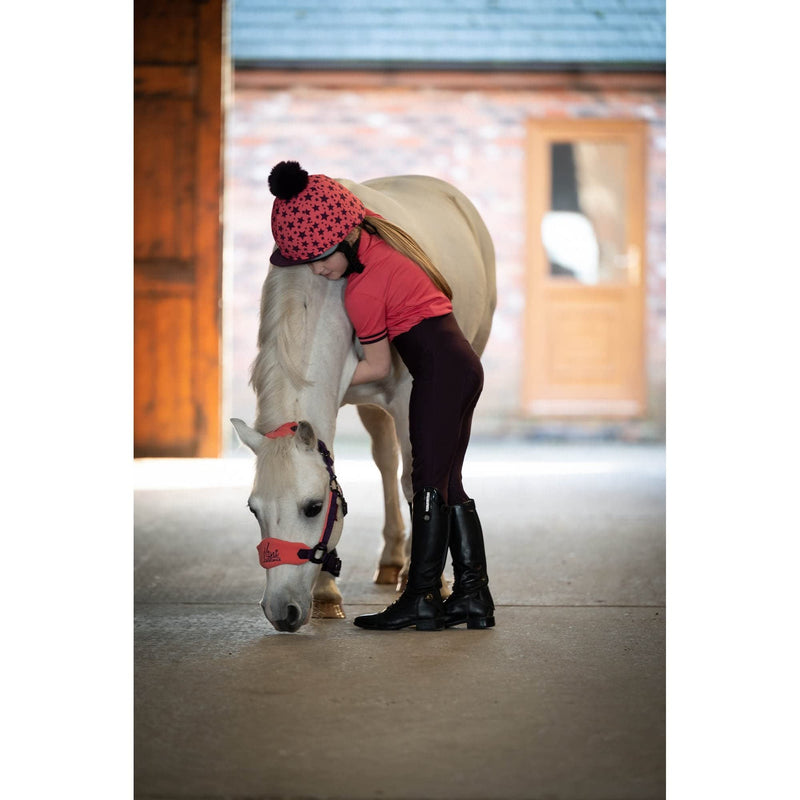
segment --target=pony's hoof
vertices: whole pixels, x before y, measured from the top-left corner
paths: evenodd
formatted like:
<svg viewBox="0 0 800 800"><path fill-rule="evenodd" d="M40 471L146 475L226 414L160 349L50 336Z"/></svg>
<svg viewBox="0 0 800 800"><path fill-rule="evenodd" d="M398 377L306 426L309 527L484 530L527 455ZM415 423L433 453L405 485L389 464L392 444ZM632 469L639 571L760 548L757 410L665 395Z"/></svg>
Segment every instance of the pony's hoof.
<svg viewBox="0 0 800 800"><path fill-rule="evenodd" d="M400 576L398 576L396 587L396 591L401 593L405 591L408 581L408 577L407 573Z"/></svg>
<svg viewBox="0 0 800 800"><path fill-rule="evenodd" d="M346 617L341 603L334 601L323 601L313 600L312 611L312 618L317 619L345 619Z"/></svg>
<svg viewBox="0 0 800 800"><path fill-rule="evenodd" d="M381 585L396 585L398 581L398 577L400 572L400 567L393 565L379 565L379 566L374 578L374 583Z"/></svg>

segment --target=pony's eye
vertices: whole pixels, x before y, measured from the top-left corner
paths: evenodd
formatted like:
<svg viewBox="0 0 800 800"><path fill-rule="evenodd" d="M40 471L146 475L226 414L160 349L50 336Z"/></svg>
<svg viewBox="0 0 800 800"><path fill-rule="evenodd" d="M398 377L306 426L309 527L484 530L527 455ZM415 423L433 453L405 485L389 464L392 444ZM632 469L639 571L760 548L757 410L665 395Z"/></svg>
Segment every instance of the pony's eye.
<svg viewBox="0 0 800 800"><path fill-rule="evenodd" d="M306 517L315 517L321 512L323 503L319 501L312 501L307 503L303 509L303 511Z"/></svg>

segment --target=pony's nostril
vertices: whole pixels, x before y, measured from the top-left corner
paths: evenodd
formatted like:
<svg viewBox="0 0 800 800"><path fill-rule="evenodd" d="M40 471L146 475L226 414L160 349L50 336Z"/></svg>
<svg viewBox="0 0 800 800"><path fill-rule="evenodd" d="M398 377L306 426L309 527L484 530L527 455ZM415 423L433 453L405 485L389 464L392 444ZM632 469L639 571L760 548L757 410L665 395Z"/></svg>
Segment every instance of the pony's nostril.
<svg viewBox="0 0 800 800"><path fill-rule="evenodd" d="M295 627L299 623L301 616L301 612L298 606L290 604L287 610L286 623L291 627Z"/></svg>
<svg viewBox="0 0 800 800"><path fill-rule="evenodd" d="M294 632L298 630L303 623L301 615L301 611L299 607L293 604L289 604L286 609L286 616L281 619L276 619L272 624L277 630L287 632Z"/></svg>

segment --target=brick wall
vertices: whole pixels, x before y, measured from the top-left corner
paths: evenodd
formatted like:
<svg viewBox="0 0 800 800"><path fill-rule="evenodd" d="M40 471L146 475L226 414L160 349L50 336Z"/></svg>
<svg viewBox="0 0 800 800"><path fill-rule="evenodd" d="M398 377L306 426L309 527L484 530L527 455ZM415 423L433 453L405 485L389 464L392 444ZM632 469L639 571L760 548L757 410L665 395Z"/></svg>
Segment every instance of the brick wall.
<svg viewBox="0 0 800 800"><path fill-rule="evenodd" d="M342 89L301 86L290 88L248 88L237 85L228 116L226 215L228 294L226 306L227 403L232 414L252 421L255 403L249 381L249 366L255 356L260 291L272 246L269 219L272 199L265 181L273 164L284 159L297 159L307 170L359 181L390 174L427 173L451 182L471 198L493 235L497 257L498 302L492 334L483 359L488 380L475 417L475 434L586 435L631 438L662 438L664 429L665 363L665 101L663 89L483 89L387 87ZM648 386L648 411L644 420L622 423L593 420L567 422L522 419L519 409L526 260L525 248L526 202L525 190L526 120L549 117L642 119L648 122L646 367ZM351 418L344 414L342 425L352 425Z"/></svg>

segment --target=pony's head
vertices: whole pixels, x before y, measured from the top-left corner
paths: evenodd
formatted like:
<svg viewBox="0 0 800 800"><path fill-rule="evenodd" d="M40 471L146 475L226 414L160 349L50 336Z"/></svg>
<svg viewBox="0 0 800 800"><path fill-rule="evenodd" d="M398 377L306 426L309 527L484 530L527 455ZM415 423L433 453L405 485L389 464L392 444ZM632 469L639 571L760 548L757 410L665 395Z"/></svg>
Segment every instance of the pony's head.
<svg viewBox="0 0 800 800"><path fill-rule="evenodd" d="M332 469L332 461L325 445L318 440L310 423L303 421L287 423L264 435L246 425L242 420L232 419L239 438L257 455L255 480L247 505L257 519L261 534L261 542L258 547L259 561L266 571L266 585L261 603L265 616L277 630L295 632L310 619L312 606L312 590L322 568L338 574L337 558L331 554L341 535L346 505Z"/></svg>

